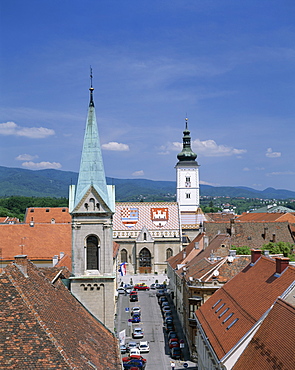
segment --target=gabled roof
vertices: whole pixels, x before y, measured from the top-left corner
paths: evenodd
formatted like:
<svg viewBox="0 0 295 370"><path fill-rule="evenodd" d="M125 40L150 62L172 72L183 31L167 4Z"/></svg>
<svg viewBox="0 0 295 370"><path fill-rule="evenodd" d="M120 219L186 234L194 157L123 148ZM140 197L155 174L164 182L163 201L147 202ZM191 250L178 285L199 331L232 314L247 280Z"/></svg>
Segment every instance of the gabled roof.
<svg viewBox="0 0 295 370"><path fill-rule="evenodd" d="M246 222L251 221L260 222L258 221L269 222L282 222L287 221L291 223L295 223L295 215L290 213L281 213L283 212L269 213L266 212L262 213L244 213L236 218L236 222L242 221L241 222L247 221Z"/></svg>
<svg viewBox="0 0 295 370"><path fill-rule="evenodd" d="M267 205L269 206L262 207L258 209L251 211L251 213L255 213L268 212L288 212L295 213L295 211L293 209L279 205L271 205L273 206Z"/></svg>
<svg viewBox="0 0 295 370"><path fill-rule="evenodd" d="M295 279L295 268L289 265L280 275L276 275L276 261L263 256L253 265L249 265L227 283L220 289L196 311L196 316L218 358L221 360L270 308L278 297L282 295Z"/></svg>
<svg viewBox="0 0 295 370"><path fill-rule="evenodd" d="M4 272L0 277L0 300L3 317L1 328L5 334L2 340L0 357L2 366L8 369L25 369L29 368L52 369L109 369L114 370L121 369L121 364L117 341L113 334L101 323L90 314L73 296L60 280L51 283L53 274L45 274L24 258L19 265L13 263L6 267Z"/></svg>
<svg viewBox="0 0 295 370"><path fill-rule="evenodd" d="M200 233L181 251L175 255L170 257L168 260L169 265L174 269L180 264L184 264L191 260L203 250L203 239L205 235L204 233ZM200 243L198 249L195 248L196 243Z"/></svg>
<svg viewBox="0 0 295 370"><path fill-rule="evenodd" d="M294 369L295 360L294 351L294 341L295 333L294 329L295 317L295 307L280 299L278 299L274 306L254 336L245 350L242 354L233 368L234 370L255 369L263 370L276 369Z"/></svg>

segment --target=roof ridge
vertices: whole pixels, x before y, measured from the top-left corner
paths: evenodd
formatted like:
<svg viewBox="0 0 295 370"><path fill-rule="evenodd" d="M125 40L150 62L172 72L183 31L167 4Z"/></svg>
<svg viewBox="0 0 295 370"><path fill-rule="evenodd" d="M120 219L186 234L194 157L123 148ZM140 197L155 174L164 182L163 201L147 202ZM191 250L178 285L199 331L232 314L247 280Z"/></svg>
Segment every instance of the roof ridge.
<svg viewBox="0 0 295 370"><path fill-rule="evenodd" d="M5 269L5 272L13 285L20 295L23 301L27 306L29 309L33 314L36 320L40 326L44 331L49 339L53 344L69 366L73 369L75 369L74 365L61 346L59 345L57 340L46 325L44 321L43 321L38 313L34 308L30 301L24 293L16 280L9 271L9 269ZM14 263L11 263L9 267L11 271L16 271L18 272ZM28 265L29 263L31 268L35 269L35 266L28 259ZM41 273L45 276L42 272Z"/></svg>

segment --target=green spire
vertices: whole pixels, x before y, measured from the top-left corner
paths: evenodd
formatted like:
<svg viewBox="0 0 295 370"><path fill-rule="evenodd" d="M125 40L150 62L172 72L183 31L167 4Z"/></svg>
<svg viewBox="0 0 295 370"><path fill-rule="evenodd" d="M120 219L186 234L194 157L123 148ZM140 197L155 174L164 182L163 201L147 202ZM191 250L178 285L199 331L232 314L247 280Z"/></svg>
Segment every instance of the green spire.
<svg viewBox="0 0 295 370"><path fill-rule="evenodd" d="M186 118L185 121L185 129L183 132L183 148L181 152L177 155L177 157L180 162L185 161L195 161L196 157L197 159L197 154L194 153L191 148L191 141L190 132L188 129L188 118Z"/></svg>
<svg viewBox="0 0 295 370"><path fill-rule="evenodd" d="M100 143L93 98L93 93L94 89L92 85L92 68L91 70L90 79L91 77L90 98L87 121L82 153L79 173L78 182L76 189L74 207L76 207L91 186L93 186L105 203L109 206L109 200L105 175Z"/></svg>

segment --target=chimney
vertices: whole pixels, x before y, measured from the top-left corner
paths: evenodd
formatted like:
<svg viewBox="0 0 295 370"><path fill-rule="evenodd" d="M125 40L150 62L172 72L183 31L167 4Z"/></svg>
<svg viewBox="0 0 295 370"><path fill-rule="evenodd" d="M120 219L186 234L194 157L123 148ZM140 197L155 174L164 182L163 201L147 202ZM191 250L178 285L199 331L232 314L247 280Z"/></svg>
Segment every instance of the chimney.
<svg viewBox="0 0 295 370"><path fill-rule="evenodd" d="M23 274L26 277L28 277L27 271L28 263L27 255L18 255L14 257L15 261L15 264Z"/></svg>
<svg viewBox="0 0 295 370"><path fill-rule="evenodd" d="M229 235L234 236L235 234L235 219L230 219L230 230L231 234Z"/></svg>
<svg viewBox="0 0 295 370"><path fill-rule="evenodd" d="M261 257L262 251L260 250L251 249L251 264L253 264Z"/></svg>
<svg viewBox="0 0 295 370"><path fill-rule="evenodd" d="M58 255L54 255L52 263L53 263L53 267L58 263L58 259L59 261Z"/></svg>
<svg viewBox="0 0 295 370"><path fill-rule="evenodd" d="M60 252L60 259L62 259L64 257L65 253L64 252Z"/></svg>
<svg viewBox="0 0 295 370"><path fill-rule="evenodd" d="M285 257L279 257L277 258L276 259L276 274L280 274L288 267L290 259Z"/></svg>
<svg viewBox="0 0 295 370"><path fill-rule="evenodd" d="M208 236L204 236L203 246L205 250L207 248L209 244L209 240Z"/></svg>

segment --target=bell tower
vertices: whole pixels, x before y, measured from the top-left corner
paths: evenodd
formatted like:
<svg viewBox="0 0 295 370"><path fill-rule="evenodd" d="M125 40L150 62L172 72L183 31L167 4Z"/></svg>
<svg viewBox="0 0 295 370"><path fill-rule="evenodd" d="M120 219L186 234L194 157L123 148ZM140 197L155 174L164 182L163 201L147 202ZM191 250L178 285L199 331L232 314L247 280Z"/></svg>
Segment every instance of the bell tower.
<svg viewBox="0 0 295 370"><path fill-rule="evenodd" d="M69 199L69 206L72 219L72 272L74 276L71 279L71 291L75 296L88 310L111 330L114 329L115 297L115 270L113 258L112 220L115 208L115 195L113 186L108 186L106 182L99 137L96 119L93 95L94 89L92 85L92 70L91 73L90 99L79 173L77 186L71 185Z"/></svg>
<svg viewBox="0 0 295 370"><path fill-rule="evenodd" d="M195 223L195 215L199 206L200 201L199 196L199 165L196 160L197 156L192 150L190 132L188 129L188 120L186 117L185 122L185 129L183 132L183 150L177 155L178 161L175 167L176 168L177 184L177 201L179 206L182 224L188 224Z"/></svg>

